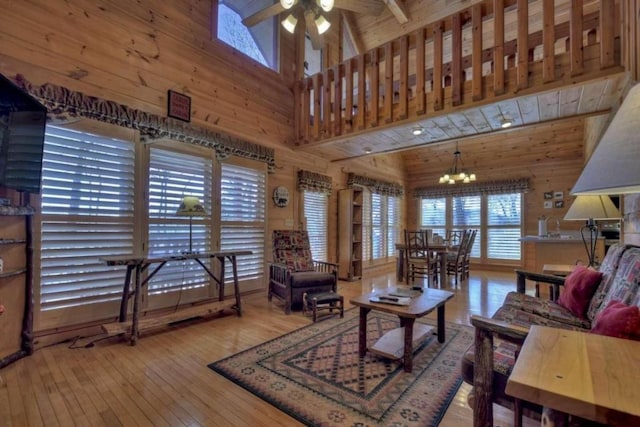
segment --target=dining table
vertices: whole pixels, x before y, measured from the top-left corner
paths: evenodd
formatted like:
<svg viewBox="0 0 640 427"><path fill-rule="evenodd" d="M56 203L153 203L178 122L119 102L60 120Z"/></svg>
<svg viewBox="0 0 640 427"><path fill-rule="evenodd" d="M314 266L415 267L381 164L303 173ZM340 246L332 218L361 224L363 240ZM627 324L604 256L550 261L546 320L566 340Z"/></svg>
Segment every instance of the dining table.
<svg viewBox="0 0 640 427"><path fill-rule="evenodd" d="M438 255L439 265L439 280L440 284L445 283L447 279L446 265L447 261L447 254L457 251L457 247L453 247L446 244L433 244L429 243L429 250L434 252ZM398 255L396 265L396 277L399 282L408 281L405 277L408 270L408 258L406 255L406 249L407 247L405 243L396 243L395 247L398 252Z"/></svg>

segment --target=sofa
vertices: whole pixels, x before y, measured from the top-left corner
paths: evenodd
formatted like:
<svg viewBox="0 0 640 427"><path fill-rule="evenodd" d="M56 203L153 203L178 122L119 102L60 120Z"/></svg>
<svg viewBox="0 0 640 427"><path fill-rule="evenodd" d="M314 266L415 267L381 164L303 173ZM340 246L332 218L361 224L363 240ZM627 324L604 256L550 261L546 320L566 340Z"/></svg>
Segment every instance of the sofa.
<svg viewBox="0 0 640 427"><path fill-rule="evenodd" d="M517 358L519 350L526 337L530 326L537 325L592 332L632 339L640 339L640 294L638 287L640 280L640 246L617 244L610 247L597 270L577 266L571 274L566 277L516 270L517 291L508 293L503 304L491 318L471 315L471 322L475 329L475 342L462 357L462 376L464 381L474 386L469 401L474 411L474 426L493 426L492 404L496 403L514 410L514 425L521 425L522 414L540 420L543 408L533 403L516 401L505 393L506 383ZM527 292L527 283L547 283L553 288L549 299L532 296L532 292ZM618 312L632 317L621 319Z"/></svg>

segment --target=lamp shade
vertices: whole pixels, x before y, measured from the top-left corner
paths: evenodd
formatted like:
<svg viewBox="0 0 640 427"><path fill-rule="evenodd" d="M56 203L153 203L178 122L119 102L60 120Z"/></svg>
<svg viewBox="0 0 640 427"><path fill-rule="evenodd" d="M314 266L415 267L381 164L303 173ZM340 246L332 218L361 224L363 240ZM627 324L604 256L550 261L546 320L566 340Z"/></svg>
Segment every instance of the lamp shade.
<svg viewBox="0 0 640 427"><path fill-rule="evenodd" d="M640 168L637 163L640 156L640 84L636 84L629 92L618 110L570 193L574 195L589 194L623 194L640 192Z"/></svg>
<svg viewBox="0 0 640 427"><path fill-rule="evenodd" d="M197 197L193 196L184 196L176 212L176 216L205 216L208 214Z"/></svg>
<svg viewBox="0 0 640 427"><path fill-rule="evenodd" d="M582 195L577 197L567 212L564 218L566 220L599 220L620 218L620 213L611 200L609 196L602 196Z"/></svg>

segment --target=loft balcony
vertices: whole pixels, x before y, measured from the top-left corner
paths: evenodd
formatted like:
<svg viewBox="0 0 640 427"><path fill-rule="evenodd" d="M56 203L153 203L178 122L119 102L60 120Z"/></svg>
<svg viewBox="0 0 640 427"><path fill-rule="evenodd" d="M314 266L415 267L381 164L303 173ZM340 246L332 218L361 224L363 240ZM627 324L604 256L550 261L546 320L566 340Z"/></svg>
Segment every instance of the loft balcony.
<svg viewBox="0 0 640 427"><path fill-rule="evenodd" d="M568 117L606 112L617 102L627 80L621 62L619 8L614 0L486 0L463 10L341 63L297 83L294 88L296 106L294 149L315 152L330 160L339 160L374 153L390 152L440 141L499 130L506 119L515 127ZM425 131L418 137L412 137L410 129L419 124Z"/></svg>

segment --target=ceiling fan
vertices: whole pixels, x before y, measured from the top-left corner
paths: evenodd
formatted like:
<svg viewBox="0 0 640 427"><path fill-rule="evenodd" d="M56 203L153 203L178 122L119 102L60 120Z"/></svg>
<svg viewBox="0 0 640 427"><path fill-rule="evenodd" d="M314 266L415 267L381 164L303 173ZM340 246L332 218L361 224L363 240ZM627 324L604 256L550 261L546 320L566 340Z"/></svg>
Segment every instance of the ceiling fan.
<svg viewBox="0 0 640 427"><path fill-rule="evenodd" d="M314 49L321 49L323 44L321 36L328 30L331 24L325 15L335 8L370 15L379 15L385 7L383 0L281 0L245 18L242 22L245 26L250 27L276 15L288 11L288 15L280 22L286 30L293 33L299 20L303 18Z"/></svg>

